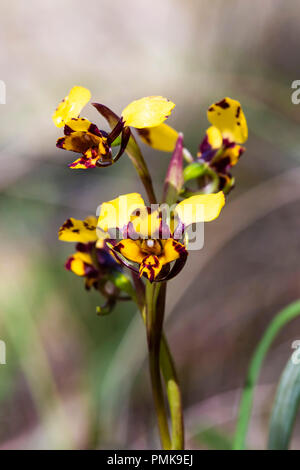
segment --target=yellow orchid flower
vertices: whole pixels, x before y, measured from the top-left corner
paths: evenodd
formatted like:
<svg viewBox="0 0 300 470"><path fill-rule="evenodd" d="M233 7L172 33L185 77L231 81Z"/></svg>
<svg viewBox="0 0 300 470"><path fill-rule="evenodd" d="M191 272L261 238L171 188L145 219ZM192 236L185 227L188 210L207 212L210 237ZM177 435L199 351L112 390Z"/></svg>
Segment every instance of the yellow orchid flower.
<svg viewBox="0 0 300 470"><path fill-rule="evenodd" d="M149 135L154 148L161 148L167 151L171 151L175 145L177 132L163 123L168 117L176 104L161 96L152 96L133 101L123 111L120 118L117 117L115 124L110 134L101 130L87 119L79 117L80 113L91 97L90 91L83 87L75 86L58 106L53 115L53 121L57 127L64 127L65 136L58 139L56 147L76 152L83 155L68 166L73 169L83 169L108 166L116 162L124 152L131 136L130 127L138 128L139 132L144 132L144 138L149 129L154 129ZM120 147L118 153L113 157L111 147L119 143L117 139L121 133ZM92 103L103 115L103 108L109 111L112 116L116 116L112 111L100 104Z"/></svg>
<svg viewBox="0 0 300 470"><path fill-rule="evenodd" d="M113 252L121 255L120 260L126 266L146 277L152 282L156 280L168 280L181 270L187 258L187 252L185 244L178 241L178 232L182 236L182 232L190 225L194 223L211 221L218 217L225 202L223 191L216 194L192 196L176 205L173 216L178 221L169 225L172 227L167 227L159 207L152 211L146 207L140 194L134 193L123 195L111 201L102 204L98 221L97 232L100 238L104 236L108 237L112 234L111 230L119 230L121 240L116 244L110 246ZM173 261L177 262L170 272L170 265ZM131 263L137 263L140 268L136 268Z"/></svg>

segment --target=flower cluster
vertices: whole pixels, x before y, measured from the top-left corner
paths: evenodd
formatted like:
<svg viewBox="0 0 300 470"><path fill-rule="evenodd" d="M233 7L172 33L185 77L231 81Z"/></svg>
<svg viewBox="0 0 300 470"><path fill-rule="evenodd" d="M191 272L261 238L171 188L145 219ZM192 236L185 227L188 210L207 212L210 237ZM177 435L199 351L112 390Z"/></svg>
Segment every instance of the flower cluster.
<svg viewBox="0 0 300 470"><path fill-rule="evenodd" d="M247 139L248 133L246 119L239 102L230 98L225 98L209 107L207 114L210 124L200 145L197 156L194 160L183 146L183 136L164 122L176 104L160 96L150 96L132 102L122 112L120 117L103 104L91 103L110 124L110 132L99 129L97 125L79 115L91 97L90 91L77 85L58 106L53 116L56 127L64 127L64 136L58 139L57 147L82 154L69 167L76 169L83 169L108 166L117 161L130 146L133 140L138 148L132 132L133 127L142 141L153 148L167 152L173 152L165 182L163 202L177 203L166 220L160 207L148 208L141 195L136 193L123 195L101 205L99 220L91 216L83 221L68 218L59 231L59 240L77 242L76 251L67 261L66 268L83 277L87 288L94 287L104 294L112 306L120 296L120 286L111 280L127 266L136 276L145 278L152 282L169 280L180 272L187 259L188 249L186 230L191 224L210 221L218 217L225 202L224 194L228 193L235 182L229 171L238 161L245 149L241 146ZM187 188L186 183L192 180L196 182L196 189ZM184 156L190 163L183 167ZM114 153L114 147L120 148ZM129 288L125 282L127 293Z"/></svg>

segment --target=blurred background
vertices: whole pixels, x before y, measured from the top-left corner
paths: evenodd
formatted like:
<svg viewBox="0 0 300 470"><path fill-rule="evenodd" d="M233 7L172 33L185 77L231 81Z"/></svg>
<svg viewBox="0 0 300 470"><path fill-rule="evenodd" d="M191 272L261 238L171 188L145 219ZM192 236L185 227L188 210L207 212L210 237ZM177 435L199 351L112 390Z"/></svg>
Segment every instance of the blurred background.
<svg viewBox="0 0 300 470"><path fill-rule="evenodd" d="M82 280L64 269L65 258L73 252L73 245L58 242L57 229L67 217L83 218L94 213L98 205L123 193L143 190L126 155L112 168L78 171L67 168L74 155L55 148L55 143L61 132L53 126L51 116L57 104L74 84L89 87L94 100L106 104L118 113L133 99L151 95L164 95L177 104L169 123L184 133L186 145L194 154L207 126L206 109L213 102L227 95L242 102L249 126L247 150L234 171L236 185L220 218L205 228L205 248L190 256L184 271L169 284L167 315L165 327L178 368L185 408L188 449L228 448L233 435L241 390L250 358L267 325L280 309L299 297L300 280L299 249L300 107L291 103L291 83L299 78L299 2L290 0L214 1L171 0L144 2L133 0L122 1L36 0L11 0L0 5L0 34L1 78L6 84L6 104L1 104L1 138L0 205L1 227L0 339L6 342L6 365L0 365L0 449L132 449L155 448L158 444L146 357L146 339L142 323L133 303L121 303L110 316L98 318L94 310L103 301L96 292L86 293ZM279 377L292 351L291 343L300 338L300 318L287 326L274 343L264 363L256 393L248 441L249 449L265 449L271 406ZM153 171L155 186L159 194L170 156L142 146L146 161ZM106 129L100 116L90 105L83 114ZM300 448L300 421L294 430L292 448Z"/></svg>

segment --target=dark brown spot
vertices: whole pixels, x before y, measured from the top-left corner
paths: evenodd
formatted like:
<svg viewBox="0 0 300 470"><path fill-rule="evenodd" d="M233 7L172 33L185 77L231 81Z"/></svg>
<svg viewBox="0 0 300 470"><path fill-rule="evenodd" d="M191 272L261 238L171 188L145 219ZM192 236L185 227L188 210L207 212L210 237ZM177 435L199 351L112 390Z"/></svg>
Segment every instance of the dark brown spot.
<svg viewBox="0 0 300 470"><path fill-rule="evenodd" d="M71 219L67 219L63 225L62 224L62 229L69 229L69 228L73 227L73 221L72 223Z"/></svg>
<svg viewBox="0 0 300 470"><path fill-rule="evenodd" d="M224 99L216 103L216 105L222 108L222 109L226 109L230 107L229 103L227 102L225 98Z"/></svg>
<svg viewBox="0 0 300 470"><path fill-rule="evenodd" d="M56 147L64 149L62 148L64 148L65 138L63 137L61 138L60 138L57 140Z"/></svg>
<svg viewBox="0 0 300 470"><path fill-rule="evenodd" d="M100 137L101 137L101 133L98 128L95 124L91 123L88 129L88 133L89 132Z"/></svg>
<svg viewBox="0 0 300 470"><path fill-rule="evenodd" d="M237 109L236 116L234 117L239 118L240 113L241 109L241 108L239 105Z"/></svg>
<svg viewBox="0 0 300 470"><path fill-rule="evenodd" d="M67 125L65 125L64 128L64 133L65 135L69 135L73 133L74 131Z"/></svg>

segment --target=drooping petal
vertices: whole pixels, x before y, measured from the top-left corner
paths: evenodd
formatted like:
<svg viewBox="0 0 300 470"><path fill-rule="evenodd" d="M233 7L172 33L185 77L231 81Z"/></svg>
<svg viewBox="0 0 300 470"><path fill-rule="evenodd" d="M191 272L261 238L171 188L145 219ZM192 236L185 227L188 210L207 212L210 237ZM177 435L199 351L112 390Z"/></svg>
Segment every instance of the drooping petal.
<svg viewBox="0 0 300 470"><path fill-rule="evenodd" d="M79 158L72 163L68 165L71 169L85 169L94 168L97 166L97 162L99 158L98 150L94 149L88 149L83 156Z"/></svg>
<svg viewBox="0 0 300 470"><path fill-rule="evenodd" d="M158 126L166 120L171 113L172 109L176 106L174 103L161 96L151 96L142 98L131 103L123 110L122 115L123 120L125 125L135 127L137 128L154 127Z"/></svg>
<svg viewBox="0 0 300 470"><path fill-rule="evenodd" d="M63 127L70 119L78 117L83 107L87 104L91 97L91 94L89 90L83 87L79 86L75 86L70 90L69 95L64 98L58 106L52 117L54 124L58 127Z"/></svg>
<svg viewBox="0 0 300 470"><path fill-rule="evenodd" d="M141 244L139 240L138 240L125 239L121 241L114 247L114 251L118 252L123 256L129 260L140 264L143 260L145 256L141 250Z"/></svg>
<svg viewBox="0 0 300 470"><path fill-rule="evenodd" d="M98 146L101 138L90 133L82 132L74 132L69 135L58 139L56 146L60 148L78 153L84 153L90 148L94 146Z"/></svg>
<svg viewBox="0 0 300 470"><path fill-rule="evenodd" d="M243 143L248 139L248 131L246 119L240 104L239 102L228 97L227 97L222 100L210 106L207 112L207 118L211 124L219 129L223 136L223 137L228 139L232 142Z"/></svg>
<svg viewBox="0 0 300 470"><path fill-rule="evenodd" d="M95 216L90 216L83 221L72 218L67 219L66 221L59 230L58 236L60 241L75 242L80 242L85 243L92 242L97 240L96 228L97 220Z"/></svg>
<svg viewBox="0 0 300 470"><path fill-rule="evenodd" d="M153 282L160 272L163 266L158 257L154 255L150 255L145 257L140 265L139 276L145 275L151 283L152 282Z"/></svg>
<svg viewBox="0 0 300 470"><path fill-rule="evenodd" d="M94 269L93 264L91 256L87 253L80 252L76 252L76 253L69 257L66 262L65 265L66 269L73 272L75 274L79 276L87 276L93 274L97 273L96 272L95 267Z"/></svg>
<svg viewBox="0 0 300 470"><path fill-rule="evenodd" d="M137 209L145 206L144 201L140 194L136 193L129 193L131 194L122 195L117 198L110 201L106 202L101 205L100 213L98 223L99 232L103 231L106 232L111 229L123 229L125 225L129 223L131 214Z"/></svg>
<svg viewBox="0 0 300 470"><path fill-rule="evenodd" d="M163 123L158 126L154 127L146 127L142 129L137 129L139 136L143 142L153 148L161 151L170 152L174 150L178 136L178 132L170 126L164 123Z"/></svg>
<svg viewBox="0 0 300 470"><path fill-rule="evenodd" d="M224 194L221 190L217 193L211 194L196 195L186 199L182 201L176 206L175 211L181 223L186 227L192 223L203 222L207 222L211 221L215 219L219 216L220 212L223 207L225 203L225 199Z"/></svg>
<svg viewBox="0 0 300 470"><path fill-rule="evenodd" d="M186 250L184 245L180 243L175 240L170 238L171 239L165 240L167 241L162 241L163 245L163 252L161 256L159 256L160 263L161 262L164 266L164 264L169 263L179 258L181 255L186 253Z"/></svg>

